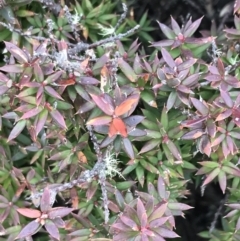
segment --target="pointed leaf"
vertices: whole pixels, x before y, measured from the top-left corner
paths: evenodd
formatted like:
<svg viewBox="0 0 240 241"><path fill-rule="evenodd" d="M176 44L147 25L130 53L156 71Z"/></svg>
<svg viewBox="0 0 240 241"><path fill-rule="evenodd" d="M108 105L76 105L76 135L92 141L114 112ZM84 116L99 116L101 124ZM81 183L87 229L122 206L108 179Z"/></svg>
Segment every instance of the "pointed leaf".
<svg viewBox="0 0 240 241"><path fill-rule="evenodd" d="M41 212L38 210L26 208L18 208L17 211L18 212L22 215L26 217L33 218L37 218L41 216Z"/></svg>
<svg viewBox="0 0 240 241"><path fill-rule="evenodd" d="M57 124L58 126L64 129L67 129L67 127L65 123L65 121L63 117L58 110L52 110L50 113L51 116Z"/></svg>
<svg viewBox="0 0 240 241"><path fill-rule="evenodd" d="M118 61L119 66L122 71L131 82L136 82L137 77L134 71L130 65L126 62L122 59L124 58L119 58Z"/></svg>
<svg viewBox="0 0 240 241"><path fill-rule="evenodd" d="M45 226L47 232L54 238L58 240L60 240L60 237L59 232L57 227L51 220L47 220L44 226Z"/></svg>
<svg viewBox="0 0 240 241"><path fill-rule="evenodd" d="M96 95L91 94L91 96L96 105L106 114L109 115L113 115L114 111L114 106L113 108L112 104L107 102L103 95L98 96Z"/></svg>
<svg viewBox="0 0 240 241"><path fill-rule="evenodd" d="M88 121L87 124L88 125L99 126L108 124L112 121L112 117L108 116L101 116L94 118Z"/></svg>
<svg viewBox="0 0 240 241"><path fill-rule="evenodd" d="M73 208L57 207L56 208L52 208L49 212L48 210L48 215L50 219L55 219L53 218L59 217L61 218L71 213L74 209L75 208Z"/></svg>
<svg viewBox="0 0 240 241"><path fill-rule="evenodd" d="M184 32L184 36L187 37L191 37L198 28L201 23L203 17L202 17L198 19L191 24Z"/></svg>
<svg viewBox="0 0 240 241"><path fill-rule="evenodd" d="M209 183L217 176L218 176L219 172L220 174L221 169L219 168L215 168L217 169L214 169L211 173L207 175L207 177L204 181L202 185L203 186L207 185Z"/></svg>
<svg viewBox="0 0 240 241"><path fill-rule="evenodd" d="M131 141L127 138L124 138L122 139L124 148L126 152L131 159L134 159L135 155L134 156L134 152Z"/></svg>
<svg viewBox="0 0 240 241"><path fill-rule="evenodd" d="M9 42L4 42L7 50L21 63L28 63L28 57L25 52L15 45L13 43Z"/></svg>
<svg viewBox="0 0 240 241"><path fill-rule="evenodd" d="M118 106L116 107L114 112L116 116L120 116L130 111L130 110L133 111L132 109L134 108L135 110L136 103L137 105L139 99L139 95L138 94L134 94L136 95L133 95L129 97Z"/></svg>
<svg viewBox="0 0 240 241"><path fill-rule="evenodd" d="M16 138L22 131L25 127L26 125L26 120L21 120L19 121L18 121L16 125L15 125L10 133L7 141L9 142L10 141Z"/></svg>
<svg viewBox="0 0 240 241"><path fill-rule="evenodd" d="M63 98L50 86L45 86L44 88L47 93L51 96L57 99L63 100Z"/></svg>
<svg viewBox="0 0 240 241"><path fill-rule="evenodd" d="M29 223L21 230L22 231L18 234L17 239L21 239L34 235L38 230L41 225L37 222L35 221L33 221Z"/></svg>
<svg viewBox="0 0 240 241"><path fill-rule="evenodd" d="M176 64L172 57L169 53L168 51L163 48L161 50L162 56L165 61L168 65L170 67L173 69L176 67Z"/></svg>

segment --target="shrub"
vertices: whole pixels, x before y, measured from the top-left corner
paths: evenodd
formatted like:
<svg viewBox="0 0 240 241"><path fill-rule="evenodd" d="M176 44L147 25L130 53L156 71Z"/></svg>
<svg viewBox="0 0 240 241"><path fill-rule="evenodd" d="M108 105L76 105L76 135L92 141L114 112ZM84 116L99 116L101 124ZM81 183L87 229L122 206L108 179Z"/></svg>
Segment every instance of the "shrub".
<svg viewBox="0 0 240 241"><path fill-rule="evenodd" d="M53 25L54 14L61 6L51 1L42 1L46 5L48 13L45 25L37 20L38 14L27 19L33 26L33 33L26 32L11 24L0 22L13 36L24 38L26 42L5 41L4 63L0 68L0 156L1 163L0 176L0 240L102 240L100 239L119 241L128 240L157 241L179 237L174 230L176 216L184 216L184 212L192 207L185 200L188 195L187 184L189 180L200 180L203 196L205 187L212 182L217 182L225 196L212 222L210 230L199 234L211 240L239 240L239 183L240 171L238 167L240 130L239 59L236 41L239 34L239 18L235 14L235 24L237 29L225 29L226 37L223 49L219 48L216 36L195 38L194 34L201 22L201 18L194 21L190 19L182 28L172 17L171 28L162 23L158 24L167 39L151 43L153 55L147 57L143 51L138 51L139 45L138 41L133 41L129 47L123 46L120 40L134 33L139 26L118 34L118 28L126 17L127 7L123 4L123 13L106 37L98 41L94 32L90 33L90 22L85 19L82 23L89 30L88 35L93 42L87 43L81 40L77 27L82 9L91 9L90 13L93 19L96 8L105 8L102 4L94 8L89 1L84 1L84 5L76 4L77 15L66 6L59 11L56 20L65 30L60 32ZM225 214L230 223L223 222L223 230L217 230L215 225L219 217ZM233 13L239 12L240 2L236 1ZM36 31L35 23L42 26L41 31ZM205 61L208 53L212 61ZM228 209L223 211L224 203Z"/></svg>

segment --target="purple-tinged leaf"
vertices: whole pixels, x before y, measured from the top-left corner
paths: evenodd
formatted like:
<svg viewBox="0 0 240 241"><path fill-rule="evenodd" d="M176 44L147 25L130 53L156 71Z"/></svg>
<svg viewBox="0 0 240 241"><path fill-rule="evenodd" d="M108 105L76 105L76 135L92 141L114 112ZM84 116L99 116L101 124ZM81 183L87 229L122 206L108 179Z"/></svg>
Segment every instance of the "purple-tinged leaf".
<svg viewBox="0 0 240 241"><path fill-rule="evenodd" d="M38 210L26 208L18 208L17 211L18 212L22 215L29 218L39 218L41 216L41 212Z"/></svg>
<svg viewBox="0 0 240 241"><path fill-rule="evenodd" d="M239 11L240 7L240 0L235 0L234 5L234 14L235 14ZM237 18L237 16L234 17Z"/></svg>
<svg viewBox="0 0 240 241"><path fill-rule="evenodd" d="M112 117L108 116L101 116L94 118L88 121L87 124L88 125L99 126L108 124L112 121Z"/></svg>
<svg viewBox="0 0 240 241"><path fill-rule="evenodd" d="M219 185L223 193L224 195L225 193L227 182L227 178L225 172L221 170L219 174L218 175L218 179Z"/></svg>
<svg viewBox="0 0 240 241"><path fill-rule="evenodd" d="M224 140L226 135L225 134L221 134L215 138L212 142L211 146L213 147L218 145Z"/></svg>
<svg viewBox="0 0 240 241"><path fill-rule="evenodd" d="M152 241L167 241L165 239L161 237L158 233L157 234L155 230L154 232L154 236L150 239L152 239Z"/></svg>
<svg viewBox="0 0 240 241"><path fill-rule="evenodd" d="M134 231L139 231L139 229L136 223L131 219L123 214L121 216L120 214L120 219L123 223L124 224L129 227Z"/></svg>
<svg viewBox="0 0 240 241"><path fill-rule="evenodd" d="M186 140L192 140L196 139L200 137L204 134L204 131L201 129L195 129L193 130L188 132L184 134L181 138L181 139Z"/></svg>
<svg viewBox="0 0 240 241"><path fill-rule="evenodd" d="M222 151L225 158L227 158L230 153L230 150L227 144L226 139L224 139L222 143Z"/></svg>
<svg viewBox="0 0 240 241"><path fill-rule="evenodd" d="M50 113L50 114L59 127L64 128L62 129L67 129L67 126L66 125L63 117L58 110L52 110Z"/></svg>
<svg viewBox="0 0 240 241"><path fill-rule="evenodd" d="M215 120L209 119L206 121L206 126L208 135L213 138L215 137L216 133L217 130L216 125L214 121Z"/></svg>
<svg viewBox="0 0 240 241"><path fill-rule="evenodd" d="M152 165L152 164L147 162L143 159L140 159L140 163L144 168L145 169L149 171L151 173L159 174L159 172L157 168Z"/></svg>
<svg viewBox="0 0 240 241"><path fill-rule="evenodd" d="M226 138L226 142L231 154L234 155L238 152L238 149L235 143L231 137L227 135Z"/></svg>
<svg viewBox="0 0 240 241"><path fill-rule="evenodd" d="M232 112L233 111L229 109L221 113L217 116L216 121L220 121L225 119L229 117L230 115L231 117Z"/></svg>
<svg viewBox="0 0 240 241"><path fill-rule="evenodd" d="M156 219L150 222L149 225L150 228L158 228L158 227L163 225L168 221L169 217L163 217Z"/></svg>
<svg viewBox="0 0 240 241"><path fill-rule="evenodd" d="M141 137L147 135L147 132L141 129L135 128L127 128L128 132L129 137L130 136L137 137Z"/></svg>
<svg viewBox="0 0 240 241"><path fill-rule="evenodd" d="M202 122L203 122L208 118L204 117L200 117L202 118L197 119L182 121L181 124L183 127L190 127L192 128L196 127L194 128L200 127L202 126Z"/></svg>
<svg viewBox="0 0 240 241"><path fill-rule="evenodd" d="M100 57L93 67L93 69L91 70L95 71L103 68L103 67L107 62L109 59L109 58L108 54L104 54L104 55Z"/></svg>
<svg viewBox="0 0 240 241"><path fill-rule="evenodd" d="M7 50L21 63L28 63L29 59L25 52L23 51L17 46L10 42L4 42Z"/></svg>
<svg viewBox="0 0 240 241"><path fill-rule="evenodd" d="M156 47L165 47L172 46L174 42L174 40L167 39L169 40L162 40L157 42L153 42L151 46Z"/></svg>
<svg viewBox="0 0 240 241"><path fill-rule="evenodd" d="M208 184L217 176L218 176L219 172L220 174L221 169L219 167L215 169L214 169L211 173L207 175L207 177L204 181L202 185L203 186L207 185Z"/></svg>
<svg viewBox="0 0 240 241"><path fill-rule="evenodd" d="M146 212L148 216L153 212L154 208L154 197L152 196L149 197L151 198L147 198L147 201L145 206Z"/></svg>
<svg viewBox="0 0 240 241"><path fill-rule="evenodd" d="M66 226L64 221L62 219L57 217L58 218L56 218L52 220L57 227L60 228L65 228L65 226Z"/></svg>
<svg viewBox="0 0 240 241"><path fill-rule="evenodd" d="M178 149L174 143L170 140L169 139L166 143L168 148L171 153L177 160L181 160L182 158L180 153Z"/></svg>
<svg viewBox="0 0 240 241"><path fill-rule="evenodd" d="M108 203L108 207L111 211L115 213L119 213L120 211L119 207L117 206L119 205L117 205L113 202L109 200Z"/></svg>
<svg viewBox="0 0 240 241"><path fill-rule="evenodd" d="M220 89L220 93L222 98L226 105L230 108L232 108L234 104L228 92L226 91L224 91Z"/></svg>
<svg viewBox="0 0 240 241"><path fill-rule="evenodd" d="M176 66L176 64L172 57L169 53L168 51L163 48L161 50L162 56L163 58L170 68L174 69Z"/></svg>
<svg viewBox="0 0 240 241"><path fill-rule="evenodd" d="M101 96L94 95L92 94L91 96L93 100L96 104L105 114L109 115L113 115L114 111L114 108L111 103L107 102L106 98L104 98L104 95L99 95Z"/></svg>
<svg viewBox="0 0 240 241"><path fill-rule="evenodd" d="M40 208L42 212L46 212L50 210L51 208L51 203L50 205L51 199L50 201L51 197L50 191L48 187L47 186L44 190L43 194L41 198Z"/></svg>
<svg viewBox="0 0 240 241"><path fill-rule="evenodd" d="M160 144L160 140L158 139L153 139L151 140L146 143L145 144L142 148L138 154L141 154L149 151L153 149Z"/></svg>
<svg viewBox="0 0 240 241"><path fill-rule="evenodd" d="M165 238L176 238L180 236L178 235L174 232L168 229L159 227L160 228L158 228L154 231L156 232L161 236Z"/></svg>
<svg viewBox="0 0 240 241"><path fill-rule="evenodd" d="M95 103L91 102L88 102L84 103L84 104L80 106L79 111L78 109L77 114L79 113L80 114L84 113L94 108L95 107Z"/></svg>
<svg viewBox="0 0 240 241"><path fill-rule="evenodd" d="M195 92L191 91L191 89L184 85L181 85L181 84L177 86L177 91L179 91L185 94L192 94Z"/></svg>
<svg viewBox="0 0 240 241"><path fill-rule="evenodd" d="M141 226L142 228L146 226L147 224L147 217L146 210L140 198L138 198L137 203L137 212L138 218L141 224Z"/></svg>
<svg viewBox="0 0 240 241"><path fill-rule="evenodd" d="M222 79L221 75L217 74L210 74L205 77L203 78L211 82L216 82L221 80Z"/></svg>
<svg viewBox="0 0 240 241"><path fill-rule="evenodd" d="M178 24L172 16L171 17L171 25L173 30L176 35L180 34L181 32L181 30Z"/></svg>
<svg viewBox="0 0 240 241"><path fill-rule="evenodd" d="M237 78L233 76L227 75L224 79L227 84L235 88L240 88L240 82Z"/></svg>
<svg viewBox="0 0 240 241"><path fill-rule="evenodd" d="M26 120L22 120L18 121L16 125L13 128L9 135L7 142L8 142L16 138L22 131L25 128L26 124Z"/></svg>
<svg viewBox="0 0 240 241"><path fill-rule="evenodd" d="M121 69L121 70L125 75L131 82L136 82L137 78L137 76L132 68L128 63L123 60L123 58L119 58L118 61L119 68Z"/></svg>
<svg viewBox="0 0 240 241"><path fill-rule="evenodd" d="M47 93L51 96L57 99L63 100L63 98L50 86L45 86L44 88Z"/></svg>
<svg viewBox="0 0 240 241"><path fill-rule="evenodd" d="M75 208L73 208L58 207L54 208L53 208L48 211L48 215L50 219L53 219L59 217L61 218L71 213L74 209Z"/></svg>
<svg viewBox="0 0 240 241"><path fill-rule="evenodd" d="M167 102L166 107L167 109L167 113L171 108L172 110L172 108L174 105L177 99L177 93L174 91L172 91L169 96Z"/></svg>
<svg viewBox="0 0 240 241"><path fill-rule="evenodd" d="M165 204L162 204L154 210L152 214L149 216L148 221L150 222L156 219L158 219L162 217L167 209L168 203L163 203Z"/></svg>
<svg viewBox="0 0 240 241"><path fill-rule="evenodd" d="M50 235L51 236L55 239L58 240L60 240L60 236L59 231L57 227L51 220L47 220L44 226L45 226L46 230Z"/></svg>
<svg viewBox="0 0 240 241"><path fill-rule="evenodd" d="M38 231L41 226L38 222L34 221L33 221L29 223L21 230L21 231L16 238L17 239L22 239L33 235Z"/></svg>
<svg viewBox="0 0 240 241"><path fill-rule="evenodd" d="M0 96L7 92L9 88L7 86L1 85L0 86Z"/></svg>
<svg viewBox="0 0 240 241"><path fill-rule="evenodd" d="M34 71L35 77L37 81L37 82L42 83L44 80L44 74L42 70L42 69L39 64L35 64L34 67Z"/></svg>
<svg viewBox="0 0 240 241"><path fill-rule="evenodd" d="M204 116L208 115L209 112L208 107L206 104L199 100L195 98L190 98L192 103L199 113L200 113Z"/></svg>
<svg viewBox="0 0 240 241"><path fill-rule="evenodd" d="M85 85L95 85L99 83L99 80L96 79L92 77L81 77L79 83Z"/></svg>
<svg viewBox="0 0 240 241"><path fill-rule="evenodd" d="M129 157L132 159L136 158L135 157L133 147L131 141L127 138L122 138L124 149Z"/></svg>
<svg viewBox="0 0 240 241"><path fill-rule="evenodd" d="M36 107L34 108L29 111L25 113L24 114L20 119L20 120L23 119L28 119L39 114L43 109L42 107Z"/></svg>
<svg viewBox="0 0 240 241"><path fill-rule="evenodd" d="M201 23L203 17L202 17L198 19L191 24L184 32L184 36L187 37L191 37L198 28Z"/></svg>
<svg viewBox="0 0 240 241"><path fill-rule="evenodd" d="M238 177L240 177L240 170L237 168L235 168L227 166L223 166L222 169L223 171L231 175Z"/></svg>
<svg viewBox="0 0 240 241"><path fill-rule="evenodd" d="M174 39L176 35L173 31L173 30L169 28L169 27L164 24L163 24L158 21L157 21L159 25L160 28L164 34L168 39Z"/></svg>
<svg viewBox="0 0 240 241"><path fill-rule="evenodd" d="M212 149L211 148L211 143L209 139L208 135L203 135L199 140L198 147L200 152L206 154L208 156L212 155L211 154Z"/></svg>
<svg viewBox="0 0 240 241"><path fill-rule="evenodd" d="M129 227L122 223L116 222L117 223L113 223L110 228L110 229L114 229L114 230L126 232L127 231L131 231L131 229Z"/></svg>
<svg viewBox="0 0 240 241"><path fill-rule="evenodd" d="M162 199L166 199L166 185L164 179L160 176L159 175L157 186L158 193L161 198Z"/></svg>
<svg viewBox="0 0 240 241"><path fill-rule="evenodd" d="M240 210L240 204L236 203L232 204L226 204L226 206L231 207L229 208Z"/></svg>
<svg viewBox="0 0 240 241"><path fill-rule="evenodd" d="M54 82L60 78L63 73L62 71L58 71L54 73L49 76L43 81L44 85L46 85Z"/></svg>
<svg viewBox="0 0 240 241"><path fill-rule="evenodd" d="M196 63L197 59L191 58L189 59L177 66L178 70L178 71L182 71L186 69L188 69Z"/></svg>
<svg viewBox="0 0 240 241"><path fill-rule="evenodd" d="M38 120L36 126L36 137L39 133L43 128L46 122L48 116L48 112L45 108L44 110L42 110L40 114L38 116Z"/></svg>
<svg viewBox="0 0 240 241"><path fill-rule="evenodd" d="M183 79L182 84L189 87L193 86L198 83L198 81L200 74L198 73L194 74L193 74L188 77L184 80Z"/></svg>
<svg viewBox="0 0 240 241"><path fill-rule="evenodd" d="M9 65L5 65L1 67L0 66L0 70L5 72L12 73L22 73L24 70L24 66L22 65L16 64L13 64Z"/></svg>

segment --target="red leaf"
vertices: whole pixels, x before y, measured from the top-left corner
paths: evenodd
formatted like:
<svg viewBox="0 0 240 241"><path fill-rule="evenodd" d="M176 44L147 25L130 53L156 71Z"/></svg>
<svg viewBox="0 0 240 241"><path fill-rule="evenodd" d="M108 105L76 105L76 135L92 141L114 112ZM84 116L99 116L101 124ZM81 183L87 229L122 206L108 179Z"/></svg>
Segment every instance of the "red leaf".
<svg viewBox="0 0 240 241"><path fill-rule="evenodd" d="M41 212L38 210L26 208L18 208L17 211L18 212L22 215L30 218L37 218L41 216Z"/></svg>
<svg viewBox="0 0 240 241"><path fill-rule="evenodd" d="M59 86L68 86L75 85L76 81L75 82L75 78L71 78L67 79L64 79L56 81L56 84Z"/></svg>
<svg viewBox="0 0 240 241"><path fill-rule="evenodd" d="M120 116L126 113L131 110L132 112L133 110L132 111L133 107L135 110L136 104L137 104L139 99L139 95L137 94L135 94L131 96L120 104L120 105L116 107L114 112L116 116Z"/></svg>
<svg viewBox="0 0 240 241"><path fill-rule="evenodd" d="M20 239L25 238L31 236L37 232L41 225L37 222L35 221L33 221L31 222L24 227L18 235L16 239Z"/></svg>
<svg viewBox="0 0 240 241"><path fill-rule="evenodd" d="M98 96L96 95L91 94L91 96L93 100L96 104L105 114L109 115L113 115L114 112L114 108L111 103L107 102L103 95Z"/></svg>
<svg viewBox="0 0 240 241"><path fill-rule="evenodd" d="M109 134L108 132L109 137L113 137L115 135L120 134L121 136L126 138L127 136L127 131L125 123L121 120L123 119L118 118L114 118L110 124L109 129Z"/></svg>
<svg viewBox="0 0 240 241"><path fill-rule="evenodd" d="M198 138L202 136L204 132L203 131L202 129L196 129L194 130L193 130L189 132L188 132L181 137L181 139L186 140L193 140Z"/></svg>

